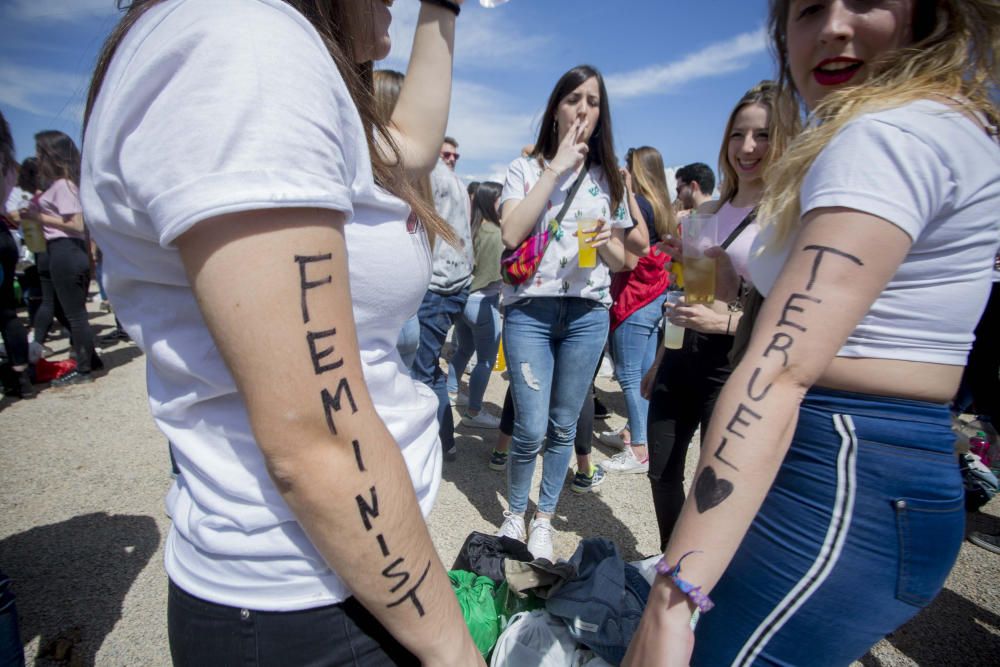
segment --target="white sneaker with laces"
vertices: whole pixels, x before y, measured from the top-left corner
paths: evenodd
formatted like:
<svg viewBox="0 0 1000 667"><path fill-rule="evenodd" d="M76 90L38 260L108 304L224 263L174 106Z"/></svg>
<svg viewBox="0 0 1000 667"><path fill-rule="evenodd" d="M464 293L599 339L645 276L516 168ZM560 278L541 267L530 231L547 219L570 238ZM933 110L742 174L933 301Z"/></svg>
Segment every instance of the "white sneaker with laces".
<svg viewBox="0 0 1000 667"><path fill-rule="evenodd" d="M500 424L500 418L483 411L481 411L475 415L463 414L461 421L462 425L475 428L498 429Z"/></svg>
<svg viewBox="0 0 1000 667"><path fill-rule="evenodd" d="M606 445L623 451L629 448L629 443L624 440L621 435L624 429L616 431L615 430L599 432L597 436L598 441Z"/></svg>
<svg viewBox="0 0 1000 667"><path fill-rule="evenodd" d="M531 521L530 526L529 538L527 544L527 549L536 560L542 558L553 561L553 537L554 531L548 518L537 517Z"/></svg>
<svg viewBox="0 0 1000 667"><path fill-rule="evenodd" d="M631 448L631 446L618 454L614 455L611 459L603 461L598 464L605 470L609 472L626 473L644 473L648 472L649 466L648 459L644 462L640 462L635 456Z"/></svg>
<svg viewBox="0 0 1000 667"><path fill-rule="evenodd" d="M504 521L499 530L494 534L498 537L508 537L523 542L526 536L525 524L523 515L514 514L508 511L503 511Z"/></svg>

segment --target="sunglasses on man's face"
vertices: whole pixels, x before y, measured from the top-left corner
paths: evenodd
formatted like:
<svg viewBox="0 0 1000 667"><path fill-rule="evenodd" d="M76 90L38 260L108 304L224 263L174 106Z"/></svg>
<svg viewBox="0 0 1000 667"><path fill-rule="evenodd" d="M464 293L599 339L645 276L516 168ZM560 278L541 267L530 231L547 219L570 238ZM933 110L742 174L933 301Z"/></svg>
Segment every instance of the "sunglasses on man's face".
<svg viewBox="0 0 1000 667"><path fill-rule="evenodd" d="M446 151L441 151L441 158L446 160L450 159L454 159L456 162L460 158L460 154L456 152Z"/></svg>

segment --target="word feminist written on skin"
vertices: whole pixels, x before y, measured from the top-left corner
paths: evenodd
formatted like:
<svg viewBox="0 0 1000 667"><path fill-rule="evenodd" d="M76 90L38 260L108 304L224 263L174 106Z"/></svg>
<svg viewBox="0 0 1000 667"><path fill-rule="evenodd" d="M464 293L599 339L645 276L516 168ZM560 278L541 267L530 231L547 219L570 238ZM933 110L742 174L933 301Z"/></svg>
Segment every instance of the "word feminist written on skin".
<svg viewBox="0 0 1000 667"><path fill-rule="evenodd" d="M780 354L782 368L786 368L790 361L789 353L796 343L796 336L808 332L807 327L801 323L801 317L813 304L821 304L822 300L812 294L821 267L825 261L846 261L860 267L864 263L857 257L832 247L817 245L807 245L801 252L815 253L809 279L803 292L793 292L786 300L777 323L777 329L762 356L765 360ZM726 424L721 442L712 455L715 460L735 471L740 471L725 451L730 444L747 440L747 430L763 418L759 411L759 403L765 399L771 390L773 383L764 384L760 379L764 369L759 365L752 373L745 389L745 395ZM694 493L698 512L702 513L722 503L735 489L731 481L721 478L711 465L706 465L695 482Z"/></svg>
<svg viewBox="0 0 1000 667"><path fill-rule="evenodd" d="M392 608L407 602L412 604L420 617L424 616L425 610L418 596L418 591L429 573L431 562L427 561L419 575L409 567L405 558L394 554L384 533L379 530L379 494L376 486L372 483L367 490L355 497L360 520L366 531L373 536L385 563L380 575L387 580L390 593L399 596L385 606ZM319 399L330 434L337 436L337 418L340 413L355 414L358 410L347 376L337 375L344 365L344 359L337 356L335 343L337 332L335 328L306 330L306 341L315 375L320 376L331 373L328 385L321 390ZM332 283L333 275L323 266L332 260L332 253L307 256L296 255L294 259L299 268L300 300L303 325L310 325L308 298L310 291ZM356 465L360 473L369 473L364 461L362 443L356 439L351 442Z"/></svg>

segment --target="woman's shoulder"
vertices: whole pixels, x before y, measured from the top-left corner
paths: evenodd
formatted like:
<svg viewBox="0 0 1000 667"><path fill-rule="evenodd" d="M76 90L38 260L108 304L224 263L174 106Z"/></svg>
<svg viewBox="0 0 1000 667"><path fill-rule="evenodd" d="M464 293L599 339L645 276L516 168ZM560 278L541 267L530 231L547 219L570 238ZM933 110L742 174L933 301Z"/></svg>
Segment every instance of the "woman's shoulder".
<svg viewBox="0 0 1000 667"><path fill-rule="evenodd" d="M996 148L996 129L978 114L969 111L956 100L942 97L917 99L894 107L864 113L846 123L836 137L845 139L856 134L878 135L889 141L921 143L945 154L957 149L955 142L980 142L984 145L992 144Z"/></svg>

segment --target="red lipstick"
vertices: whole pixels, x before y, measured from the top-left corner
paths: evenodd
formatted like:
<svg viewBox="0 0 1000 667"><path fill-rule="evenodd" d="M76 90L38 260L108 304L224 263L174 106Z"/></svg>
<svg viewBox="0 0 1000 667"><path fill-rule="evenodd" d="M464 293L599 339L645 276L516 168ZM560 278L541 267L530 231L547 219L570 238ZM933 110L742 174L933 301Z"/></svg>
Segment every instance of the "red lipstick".
<svg viewBox="0 0 1000 667"><path fill-rule="evenodd" d="M847 83L857 74L864 62L858 59L843 57L827 58L820 62L813 70L814 79L822 86L833 86Z"/></svg>

